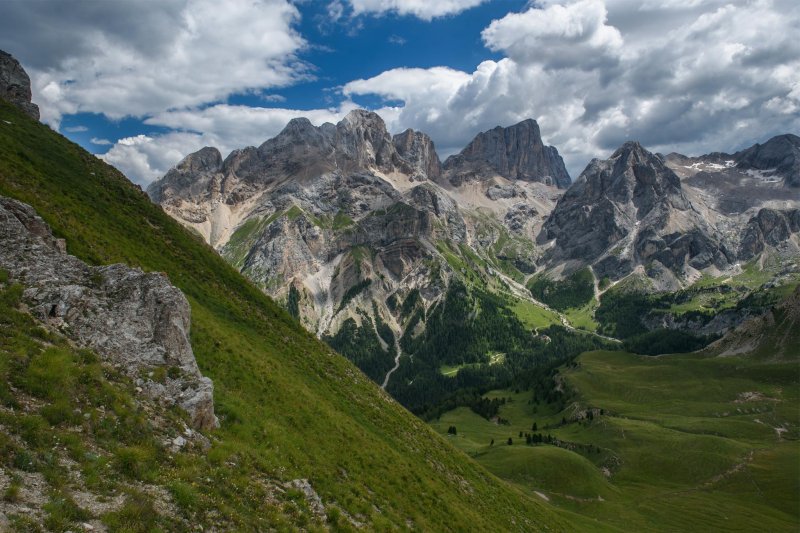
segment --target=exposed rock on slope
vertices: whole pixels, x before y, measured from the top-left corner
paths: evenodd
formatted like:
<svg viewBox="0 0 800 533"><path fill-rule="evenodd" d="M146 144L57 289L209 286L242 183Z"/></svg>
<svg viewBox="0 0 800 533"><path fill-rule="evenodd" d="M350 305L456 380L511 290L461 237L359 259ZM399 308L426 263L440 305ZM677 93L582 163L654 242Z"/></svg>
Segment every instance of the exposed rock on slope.
<svg viewBox="0 0 800 533"><path fill-rule="evenodd" d="M791 133L774 137L763 144L757 144L749 148L734 154L733 158L738 169L749 170L762 173L767 177L772 176L783 177L787 186L800 187L800 137Z"/></svg>
<svg viewBox="0 0 800 533"><path fill-rule="evenodd" d="M743 236L739 253L739 258L745 260L751 259L763 251L768 246L778 247L784 245L789 248L789 252L796 256L800 251L800 209L787 210L783 211L765 208L760 210L748 223Z"/></svg>
<svg viewBox="0 0 800 533"><path fill-rule="evenodd" d="M544 225L541 240L555 240L547 260L550 265L568 261L591 264L598 276L617 279L630 273L637 265L655 262L678 274L687 265L698 270L713 266L724 269L733 257L714 228L695 210L682 189L680 179L656 156L634 142L627 142L607 160L593 160L560 200Z"/></svg>
<svg viewBox="0 0 800 533"><path fill-rule="evenodd" d="M29 76L15 58L4 51L0 50L0 97L10 102L22 110L32 118L38 121L40 116L38 105L31 103L32 96Z"/></svg>
<svg viewBox="0 0 800 533"><path fill-rule="evenodd" d="M531 118L506 128L498 127L479 134L458 154L447 159L444 164L445 174L450 182L456 186L473 179L484 180L496 175L513 180L534 181L556 186L563 189L570 185L570 178L556 148L543 145L538 124Z"/></svg>
<svg viewBox="0 0 800 533"><path fill-rule="evenodd" d="M495 257L530 272L534 267L533 237L560 191L536 181L546 164L539 159L556 151L542 145L537 126L531 120L511 129L508 140L512 155L502 157L509 180L492 170L485 181L466 183L460 188L442 180L443 170L431 138L412 129L391 137L378 114L358 109L337 124L314 125L305 118L292 119L278 135L259 146L233 151L224 161L216 149L206 148L188 156L147 191L173 217L199 232L232 263L270 295L283 300L292 290L301 322L319 334L334 333L345 320L380 315L399 338L404 332L403 320L385 303L393 296L400 299L409 291L418 289L428 307L444 292L454 268L439 248L444 241L459 253L458 246L474 247L482 257L500 240Z"/></svg>
<svg viewBox="0 0 800 533"><path fill-rule="evenodd" d="M709 346L706 351L714 352L723 356L741 354L751 354L772 359L800 359L800 286L788 298L760 316L752 318L741 324L723 337Z"/></svg>
<svg viewBox="0 0 800 533"><path fill-rule="evenodd" d="M213 383L200 374L189 340L190 310L186 297L160 273L146 273L120 264L97 267L89 266L65 252L64 242L54 237L45 222L26 204L0 196L0 268L7 270L12 279L25 287L24 300L33 315L50 326L56 328L79 345L93 349L136 381L148 396L170 405L177 404L187 412L196 428L207 429L218 425L213 409ZM166 368L166 377L159 381L144 377L157 368Z"/></svg>
<svg viewBox="0 0 800 533"><path fill-rule="evenodd" d="M747 211L764 207L776 209L787 209L800 202L800 136L787 134L774 137L763 144L758 144L734 154L721 153L717 152L696 157L688 157L674 153L664 156L664 161L682 180L685 187L696 190L696 198L724 216L735 217L740 214L753 215Z"/></svg>

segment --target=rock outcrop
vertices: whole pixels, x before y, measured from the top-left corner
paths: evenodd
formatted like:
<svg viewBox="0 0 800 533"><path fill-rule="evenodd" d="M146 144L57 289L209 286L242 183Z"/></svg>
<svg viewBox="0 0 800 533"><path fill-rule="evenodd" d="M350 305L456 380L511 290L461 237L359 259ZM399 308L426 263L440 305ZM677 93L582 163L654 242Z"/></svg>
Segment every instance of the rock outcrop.
<svg viewBox="0 0 800 533"><path fill-rule="evenodd" d="M467 181L488 179L494 176L500 176L507 179L539 182L565 189L569 186L571 181L563 162L555 147L544 145L541 136L538 124L533 119L528 119L507 128L500 127L478 134L460 153L447 159L444 164L445 175L452 184L457 186Z"/></svg>
<svg viewBox="0 0 800 533"><path fill-rule="evenodd" d="M32 118L38 121L40 117L38 105L31 103L32 94L31 89L30 79L28 75L17 60L12 56L4 51L0 50L0 98L7 100L22 110Z"/></svg>
<svg viewBox="0 0 800 533"><path fill-rule="evenodd" d="M794 187L800 187L800 137L791 133L770 138L765 144L758 144L737 153L732 156L737 168L744 170L750 170L762 173L766 176L776 176L783 177L787 186Z"/></svg>
<svg viewBox="0 0 800 533"><path fill-rule="evenodd" d="M433 142L428 135L408 128L407 130L393 137L393 143L398 154L410 164L414 170L414 174L411 178L418 180L423 179L436 180L442 175L442 167Z"/></svg>
<svg viewBox="0 0 800 533"><path fill-rule="evenodd" d="M756 256L765 250L767 246L778 247L784 244L791 246L794 253L800 252L800 239L797 234L800 230L800 209L786 210L779 210L763 208L754 216L749 221L743 235L739 252L739 259L748 260Z"/></svg>
<svg viewBox="0 0 800 533"><path fill-rule="evenodd" d="M707 347L705 351L721 356L744 355L767 358L773 360L800 360L800 287L797 287L785 300L772 307L763 314L747 320Z"/></svg>
<svg viewBox="0 0 800 533"><path fill-rule="evenodd" d="M66 253L64 241L54 238L49 227L29 205L0 196L0 268L9 272L12 281L24 286L23 300L33 316L64 334L82 347L90 348L131 377L149 398L171 405L176 404L187 412L195 429L210 429L218 425L213 408L213 383L200 373L189 341L190 311L188 302L180 290L171 285L165 274L149 273L120 264L104 266L90 266Z"/></svg>
<svg viewBox="0 0 800 533"><path fill-rule="evenodd" d="M727 267L732 257L712 226L694 209L684 193L679 177L665 165L661 158L649 152L636 142L627 142L607 160L593 160L560 200L543 227L541 241L555 240L548 259L550 264L572 260L592 265L598 276L617 279L630 273L636 266L656 261L673 272L681 272L686 264L698 270L712 266Z"/></svg>
<svg viewBox="0 0 800 533"><path fill-rule="evenodd" d="M205 148L188 156L160 180L151 184L147 191L155 201L180 207L185 200L204 201L217 201L230 205L236 205L252 198L266 189L281 185L289 179L303 183L329 173L344 175L361 172L420 174L424 179L427 167L436 171L438 160L429 139L419 137L402 146L410 160L404 159L398 151L382 119L375 113L363 110L354 110L336 125L328 123L316 127L306 118L293 118L280 133L257 148L250 147L234 151L222 162L215 148Z"/></svg>

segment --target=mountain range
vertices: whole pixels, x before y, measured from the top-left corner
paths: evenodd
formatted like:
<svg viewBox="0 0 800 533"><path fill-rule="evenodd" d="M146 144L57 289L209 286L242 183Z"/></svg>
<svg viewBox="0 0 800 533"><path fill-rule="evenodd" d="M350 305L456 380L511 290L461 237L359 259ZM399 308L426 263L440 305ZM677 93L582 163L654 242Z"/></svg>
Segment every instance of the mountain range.
<svg viewBox="0 0 800 533"><path fill-rule="evenodd" d="M391 137L382 119L372 111L354 110L339 123L315 126L305 119L294 119L275 137L258 146L236 150L224 158L211 146L189 155L146 192L179 222L194 230L267 294L285 303L305 327L322 337L333 339L346 323L349 331L374 330L373 356L359 366L385 386L403 351L395 339L415 339L424 333L426 317L445 299L453 280L503 296L509 305L536 305L543 313L564 311L541 291L533 295L529 288L582 275L593 285L595 301L607 289L621 283L645 293L683 290L704 277L739 275L750 262L772 257L796 258L800 253L800 191L797 168L800 157L800 138L788 133L734 154L716 153L695 157L651 153L637 142L626 142L606 160L593 159L573 183L556 148L544 144L537 122L530 120L480 133L459 153L441 162L428 135L410 130ZM727 328L749 316L746 311L726 323ZM563 315L553 322L574 325Z"/></svg>

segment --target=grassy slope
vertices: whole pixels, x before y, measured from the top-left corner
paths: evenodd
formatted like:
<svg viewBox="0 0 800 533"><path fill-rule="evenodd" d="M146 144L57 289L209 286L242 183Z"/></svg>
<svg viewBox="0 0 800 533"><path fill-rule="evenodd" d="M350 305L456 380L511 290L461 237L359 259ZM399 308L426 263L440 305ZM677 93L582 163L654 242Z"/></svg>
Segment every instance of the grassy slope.
<svg viewBox="0 0 800 533"><path fill-rule="evenodd" d="M778 358L768 341L750 356L712 357L708 353L647 357L617 352L594 352L581 355L578 366L561 372L577 394L576 404L557 414L547 406L528 403L531 394L498 390L486 396L503 396L515 400L500 408L500 416L509 420L510 426L492 424L463 407L443 415L433 426L443 434L454 424L459 434L449 439L495 473L532 492L541 491L559 505L621 530L691 530L796 531L800 522L800 365L800 331L795 322L785 321L770 329L771 338L781 338L784 354ZM529 431L534 420L542 433L549 433L564 441L599 447L600 451L568 450L551 446L530 447L519 444L518 431ZM569 419L579 408L603 408L604 414L588 421L559 424L563 416ZM743 402L743 393L759 392L760 396ZM516 444L504 444L510 435ZM787 429L779 437L775 428ZM601 474L606 467L610 476Z"/></svg>
<svg viewBox="0 0 800 533"><path fill-rule="evenodd" d="M351 514L379 529L410 522L425 530L465 529L500 530L566 527L548 507L501 482L457 452L420 421L408 414L345 360L303 330L197 237L180 227L115 170L41 124L35 124L7 104L0 101L0 193L31 204L60 237L66 237L69 252L92 264L122 262L151 271L163 271L187 295L192 307L192 342L201 370L214 380L216 407L223 423L209 456L210 470L181 472L188 479L219 476L225 484L211 482L206 488L225 502L226 516L241 528L254 528L262 504L252 480L256 476L278 479L308 478L326 502L335 502Z"/></svg>

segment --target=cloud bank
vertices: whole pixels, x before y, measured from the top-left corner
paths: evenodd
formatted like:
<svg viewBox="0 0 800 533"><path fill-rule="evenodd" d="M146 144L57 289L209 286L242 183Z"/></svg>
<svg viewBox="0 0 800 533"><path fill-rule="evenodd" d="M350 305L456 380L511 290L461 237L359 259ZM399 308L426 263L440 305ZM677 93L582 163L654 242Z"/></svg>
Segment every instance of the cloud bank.
<svg viewBox="0 0 800 533"><path fill-rule="evenodd" d="M351 97L370 94L403 102L395 111L395 129L411 127L429 132L445 153L461 148L476 132L531 117L539 120L545 140L559 147L574 177L592 157L603 156L627 140L636 139L652 149L696 153L739 148L775 134L800 131L800 12L792 1L764 0L729 4L711 1L665 0L642 2L623 0L580 0L571 2L546 2L491 22L480 35L488 49L504 54L504 59L483 62L471 73L440 69L394 69L368 79L356 80L344 85L344 94Z"/></svg>
<svg viewBox="0 0 800 533"><path fill-rule="evenodd" d="M800 13L794 0L542 0L488 23L478 36L493 59L481 62L469 72L442 66L423 68L407 65L346 82L335 90L340 102L330 109L301 110L288 108L235 106L224 103L231 94L261 93L263 105L280 105L281 97L268 91L307 80L314 69L300 58L310 45L297 29L303 4L281 0L231 0L223 9L213 0L168 0L142 5L134 2L70 2L42 0L34 2L6 2L0 22L0 43L12 43L33 79L34 99L40 106L43 120L57 128L62 116L79 112L100 113L113 120L130 115L167 132L118 139L104 157L141 185L157 178L187 154L206 145L218 146L223 153L247 145L257 145L275 134L294 116L307 116L315 123L338 120L362 98L386 102L377 109L394 133L409 127L430 133L443 156L460 150L477 132L529 118L538 119L545 141L559 148L574 178L592 157L604 157L625 141L634 138L652 150L691 153L739 149L779 133L800 131ZM326 5L330 16L410 16L425 20L454 15L480 4L483 0L336 0Z"/></svg>

